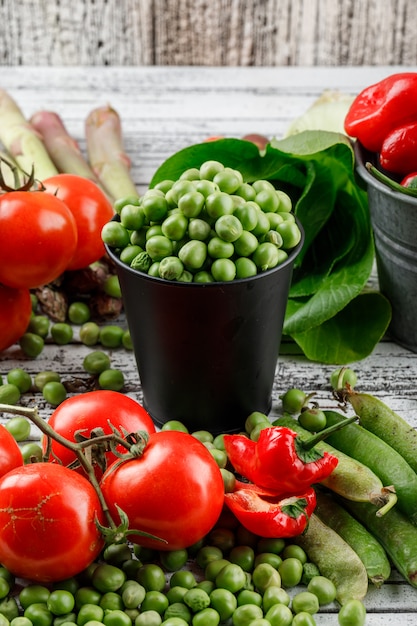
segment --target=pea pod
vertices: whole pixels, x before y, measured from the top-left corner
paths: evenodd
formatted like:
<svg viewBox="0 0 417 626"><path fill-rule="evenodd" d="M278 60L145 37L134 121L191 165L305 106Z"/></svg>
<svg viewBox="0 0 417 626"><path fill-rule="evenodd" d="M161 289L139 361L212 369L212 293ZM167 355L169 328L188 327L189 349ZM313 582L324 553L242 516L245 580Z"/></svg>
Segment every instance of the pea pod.
<svg viewBox="0 0 417 626"><path fill-rule="evenodd" d="M384 486L380 478L368 467L332 446L327 441L323 441L316 444L316 448L321 451L327 451L338 458L338 464L329 477L322 481L322 484L341 496L357 501L368 501L380 507L385 507L390 508L396 501L396 495L388 488ZM275 421L273 425L289 427L301 435L310 436L309 432L301 426L297 420L289 416L284 416Z"/></svg>
<svg viewBox="0 0 417 626"><path fill-rule="evenodd" d="M377 398L369 394L357 392L350 388L343 390L343 396L352 406L359 417L360 423L363 427L376 435L402 455L415 472L417 472L417 432L409 423L396 413L383 402Z"/></svg>
<svg viewBox="0 0 417 626"><path fill-rule="evenodd" d="M359 520L365 525L368 529L381 543L397 569L413 587L417 587L417 529L415 525L410 522L402 512L395 508L382 517L375 516L375 507L367 503L355 503L347 500L343 500L343 505Z"/></svg>
<svg viewBox="0 0 417 626"><path fill-rule="evenodd" d="M408 516L413 524L417 524L417 475L399 453L381 439L358 424L352 423L329 436L328 442L340 450L368 466L384 483L393 485L398 498L397 505L404 514ZM325 411L328 426L338 423L347 418L335 411Z"/></svg>
<svg viewBox="0 0 417 626"><path fill-rule="evenodd" d="M319 518L316 514L312 514L306 531L292 540L306 551L310 560L318 566L321 574L333 582L337 591L336 599L342 605L352 599L362 600L366 595L368 588L368 577L365 566L356 553L345 540Z"/></svg>
<svg viewBox="0 0 417 626"><path fill-rule="evenodd" d="M317 490L317 505L315 511L319 518L342 537L355 551L364 564L370 581L379 588L389 577L391 572L391 566L385 550L377 539L358 521L342 506L331 496Z"/></svg>

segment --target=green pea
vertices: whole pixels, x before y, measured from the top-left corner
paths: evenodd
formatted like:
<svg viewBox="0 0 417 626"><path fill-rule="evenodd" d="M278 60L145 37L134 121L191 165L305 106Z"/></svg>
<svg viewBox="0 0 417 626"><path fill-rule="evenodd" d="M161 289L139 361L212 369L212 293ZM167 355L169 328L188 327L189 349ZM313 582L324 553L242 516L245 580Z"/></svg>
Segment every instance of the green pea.
<svg viewBox="0 0 417 626"><path fill-rule="evenodd" d="M258 215L259 211L257 205L251 202L245 202L242 206L238 206L234 211L233 215L238 218L241 223L244 230L248 231L252 231L256 227L258 220Z"/></svg>
<svg viewBox="0 0 417 626"><path fill-rule="evenodd" d="M132 204L127 204L122 207L120 214L120 223L128 230L139 230L144 225L145 221L145 214L143 210L140 206Z"/></svg>
<svg viewBox="0 0 417 626"><path fill-rule="evenodd" d="M326 577L320 575L312 577L307 586L307 590L312 593L316 595L321 606L328 604L334 601L336 597L337 590L333 582Z"/></svg>
<svg viewBox="0 0 417 626"><path fill-rule="evenodd" d="M123 388L125 383L123 371L113 368L109 368L100 373L98 379L98 384L101 389L116 391L121 391Z"/></svg>
<svg viewBox="0 0 417 626"><path fill-rule="evenodd" d="M220 560L223 556L223 552L219 547L215 546L206 545L201 547L196 556L196 562L200 568L205 569L210 562Z"/></svg>
<svg viewBox="0 0 417 626"><path fill-rule="evenodd" d="M29 605L24 611L24 617L28 618L32 622L33 626L52 626L53 620L53 615L48 609L46 603L37 602Z"/></svg>
<svg viewBox="0 0 417 626"><path fill-rule="evenodd" d="M198 216L201 212L204 206L205 200L205 196L201 192L197 191L191 191L182 195L179 199L178 203L178 207L187 218L193 218Z"/></svg>
<svg viewBox="0 0 417 626"><path fill-rule="evenodd" d="M269 586L265 591L262 597L262 605L264 612L268 612L269 609L276 604L282 604L289 607L291 602L291 598L287 591L281 587L275 586Z"/></svg>
<svg viewBox="0 0 417 626"><path fill-rule="evenodd" d="M192 614L190 610L185 603L181 602L173 602L168 606L163 615L164 621L168 619L177 618L183 619L188 625L190 623L192 618Z"/></svg>
<svg viewBox="0 0 417 626"><path fill-rule="evenodd" d="M44 315L35 315L31 317L28 326L27 331L31 332L44 338L46 338L49 332L50 322L49 318Z"/></svg>
<svg viewBox="0 0 417 626"><path fill-rule="evenodd" d="M248 183L243 183L235 190L234 194L239 196L243 198L247 201L252 201L254 200L256 196L256 192L254 188Z"/></svg>
<svg viewBox="0 0 417 626"><path fill-rule="evenodd" d="M100 330L99 337L99 341L104 347L111 348L117 348L122 345L122 341L124 330L119 326L113 324L109 324L111 325L103 326Z"/></svg>
<svg viewBox="0 0 417 626"><path fill-rule="evenodd" d="M181 175L180 174L179 180L199 180L200 178L200 172L198 168L194 167L186 169Z"/></svg>
<svg viewBox="0 0 417 626"><path fill-rule="evenodd" d="M83 324L80 329L79 334L80 340L84 345L88 346L92 346L97 344L99 340L100 332L100 328L97 323L90 321Z"/></svg>
<svg viewBox="0 0 417 626"><path fill-rule="evenodd" d="M265 243L260 243L252 255L252 259L256 265L261 271L265 271L273 268L277 266L279 258L278 252L278 248L273 244L269 242L263 242Z"/></svg>
<svg viewBox="0 0 417 626"><path fill-rule="evenodd" d="M290 249L296 246L300 242L301 238L301 232L297 224L292 222L288 220L286 220L276 226L276 230L281 236L283 240L283 247L286 249Z"/></svg>
<svg viewBox="0 0 417 626"><path fill-rule="evenodd" d="M103 608L106 614L108 611L121 610L125 607L124 606L121 595L114 591L110 591L103 594L100 599L99 606Z"/></svg>
<svg viewBox="0 0 417 626"><path fill-rule="evenodd" d="M5 578L1 577L0 580L0 600L3 599L8 596L8 595L10 591L11 587L9 583Z"/></svg>
<svg viewBox="0 0 417 626"><path fill-rule="evenodd" d="M15 440L19 442L26 441L29 437L31 430L31 422L24 417L20 416L15 416L8 420L5 424L5 428L11 433Z"/></svg>
<svg viewBox="0 0 417 626"><path fill-rule="evenodd" d="M9 596L0 600L0 614L10 621L10 622L18 617L19 617L19 607L16 600L14 596Z"/></svg>
<svg viewBox="0 0 417 626"><path fill-rule="evenodd" d="M126 196L128 197L123 197L116 200L114 203L113 207L116 213L120 215L120 213L123 207L129 204L139 205L141 199L137 196Z"/></svg>
<svg viewBox="0 0 417 626"><path fill-rule="evenodd" d="M18 616L13 618L10 622L10 626L33 626L32 622L26 617L22 616ZM4 618L6 617L2 614L1 614Z"/></svg>
<svg viewBox="0 0 417 626"><path fill-rule="evenodd" d="M86 323L90 319L91 315L90 309L86 303L82 302L72 302L68 308L68 318L71 323L79 325Z"/></svg>
<svg viewBox="0 0 417 626"><path fill-rule="evenodd" d="M22 455L24 464L26 464L34 462L38 462L42 461L43 457L43 453L42 449L40 445L34 442L30 442L25 444L20 448Z"/></svg>
<svg viewBox="0 0 417 626"><path fill-rule="evenodd" d="M49 597L50 593L49 589L45 586L40 584L30 584L22 588L19 594L19 602L23 609L27 608L30 605L36 603L41 603L46 604Z"/></svg>
<svg viewBox="0 0 417 626"><path fill-rule="evenodd" d="M103 285L103 289L104 293L114 298L121 298L122 294L121 293L121 289L119 280L117 275L113 274L108 276L105 280Z"/></svg>
<svg viewBox="0 0 417 626"><path fill-rule="evenodd" d="M290 608L285 604L276 603L271 606L266 613L265 617L269 623L273 626L290 626L293 622L293 614Z"/></svg>
<svg viewBox="0 0 417 626"><path fill-rule="evenodd" d="M75 576L68 578L63 580L57 581L53 583L53 589L60 590L65 590L69 592L74 595L80 586L79 582Z"/></svg>
<svg viewBox="0 0 417 626"><path fill-rule="evenodd" d="M146 611L139 614L135 620L135 626L160 626L162 623L162 618L158 612L150 610L151 611Z"/></svg>
<svg viewBox="0 0 417 626"><path fill-rule="evenodd" d="M61 380L59 373L49 370L48 370L37 373L34 379L34 386L41 392L47 382L60 382Z"/></svg>
<svg viewBox="0 0 417 626"><path fill-rule="evenodd" d="M173 249L173 245L171 240L167 237L163 235L153 235L147 240L146 245L146 251L153 261L161 261L164 257L172 255Z"/></svg>
<svg viewBox="0 0 417 626"><path fill-rule="evenodd" d="M74 609L75 605L75 599L72 593L68 591L64 590L53 590L48 597L46 604L49 610L55 615L62 615L70 613Z"/></svg>
<svg viewBox="0 0 417 626"><path fill-rule="evenodd" d="M224 241L220 237L214 236L209 241L207 245L207 251L210 257L215 259L219 259L228 258L232 257L234 253L234 248L233 243Z"/></svg>
<svg viewBox="0 0 417 626"><path fill-rule="evenodd" d="M25 393L30 390L32 384L32 380L30 375L26 371L21 368L12 368L7 374L7 383L16 385L21 393Z"/></svg>
<svg viewBox="0 0 417 626"><path fill-rule="evenodd" d="M219 187L220 191L224 192L228 194L233 194L239 187L243 182L241 173L237 170L227 167L221 170L214 175L213 182Z"/></svg>
<svg viewBox="0 0 417 626"><path fill-rule="evenodd" d="M199 167L201 179L213 180L216 174L224 169L224 165L220 162L215 160L207 160Z"/></svg>
<svg viewBox="0 0 417 626"><path fill-rule="evenodd" d="M141 605L141 610L145 611L149 610L153 610L157 611L162 616L169 605L169 602L166 596L162 591L158 590L148 590Z"/></svg>
<svg viewBox="0 0 417 626"><path fill-rule="evenodd" d="M273 566L268 563L259 563L254 569L252 573L252 580L255 587L262 595L269 586L281 586L281 577L279 573Z"/></svg>
<svg viewBox="0 0 417 626"><path fill-rule="evenodd" d="M238 606L246 604L253 604L262 607L262 595L256 591L251 589L243 589L238 593L237 598L237 602Z"/></svg>
<svg viewBox="0 0 417 626"><path fill-rule="evenodd" d="M11 405L15 405L19 402L21 395L19 388L15 384L7 383L0 386L0 403L5 404Z"/></svg>
<svg viewBox="0 0 417 626"><path fill-rule="evenodd" d="M194 276L194 282L199 283L213 283L214 279L210 272L206 271L199 271L201 272L197 272Z"/></svg>
<svg viewBox="0 0 417 626"><path fill-rule="evenodd" d="M217 611L219 615L222 622L227 620L231 618L233 614L237 607L237 601L236 597L233 593L226 589L216 588L210 594L210 606Z"/></svg>
<svg viewBox="0 0 417 626"><path fill-rule="evenodd" d="M160 552L160 560L162 565L167 571L172 572L177 571L184 567L187 562L188 558L188 553L186 549L180 549L176 550Z"/></svg>
<svg viewBox="0 0 417 626"><path fill-rule="evenodd" d="M292 608L293 612L298 613L303 612L307 612L313 615L318 612L319 608L319 603L318 599L316 595L308 591L303 591L294 595L292 602Z"/></svg>
<svg viewBox="0 0 417 626"><path fill-rule="evenodd" d="M184 271L184 266L182 262L178 257L174 256L167 256L160 261L159 266L159 276L166 280L179 280Z"/></svg>
<svg viewBox="0 0 417 626"><path fill-rule="evenodd" d="M115 221L111 221L104 225L101 231L101 237L104 243L110 247L119 248L123 248L128 245L129 241L129 231L120 223Z"/></svg>
<svg viewBox="0 0 417 626"><path fill-rule="evenodd" d="M161 225L162 234L171 240L175 241L179 241L184 238L186 234L188 225L188 220L185 214L179 213L172 213L171 215L167 216L164 220Z"/></svg>
<svg viewBox="0 0 417 626"><path fill-rule="evenodd" d="M191 240L182 246L178 253L179 258L187 269L193 270L197 270L201 269L205 262L207 257L207 245L203 241L195 240Z"/></svg>
<svg viewBox="0 0 417 626"><path fill-rule="evenodd" d="M255 620L263 618L263 612L262 608L254 604L244 604L237 607L232 617L233 626L251 626Z"/></svg>
<svg viewBox="0 0 417 626"><path fill-rule="evenodd" d="M126 579L126 575L122 569L110 564L105 563L97 565L93 572L91 581L94 588L102 593L106 593L110 591L117 591L122 586Z"/></svg>
<svg viewBox="0 0 417 626"><path fill-rule="evenodd" d="M96 589L92 587L88 586L83 586L78 588L74 594L75 600L75 605L78 611L83 605L99 605L100 600L102 594Z"/></svg>
<svg viewBox="0 0 417 626"><path fill-rule="evenodd" d="M271 212L275 213L278 209L280 200L275 190L276 189L264 188L257 192L255 199L255 201L265 213Z"/></svg>
<svg viewBox="0 0 417 626"><path fill-rule="evenodd" d="M228 557L231 562L239 565L244 571L248 572L252 571L254 566L255 556L255 552L251 546L243 546L239 545L232 548L229 553Z"/></svg>
<svg viewBox="0 0 417 626"><path fill-rule="evenodd" d="M153 265L151 256L145 251L141 251L130 263L131 268L140 271L145 272L149 272L149 271Z"/></svg>
<svg viewBox="0 0 417 626"><path fill-rule="evenodd" d="M310 613L304 611L294 615L291 624L291 626L316 626L316 622L314 618Z"/></svg>
<svg viewBox="0 0 417 626"><path fill-rule="evenodd" d="M134 244L130 244L121 250L119 259L125 264L130 265L134 258L140 253L144 251L140 245Z"/></svg>
<svg viewBox="0 0 417 626"><path fill-rule="evenodd" d="M97 604L83 604L79 609L77 617L77 626L84 626L87 622L94 621L102 622L104 615L104 609Z"/></svg>
<svg viewBox="0 0 417 626"><path fill-rule="evenodd" d="M19 344L21 348L25 355L32 358L36 358L43 351L44 345L44 340L41 336L31 332L26 332L21 336L19 340Z"/></svg>
<svg viewBox="0 0 417 626"><path fill-rule="evenodd" d="M211 268L211 272L213 277L216 282L229 282L233 280L236 276L236 267L234 263L231 259L225 258L217 258L212 264Z"/></svg>
<svg viewBox="0 0 417 626"><path fill-rule="evenodd" d="M67 345L72 341L73 337L73 329L69 324L61 322L56 322L58 323L53 324L51 328L51 334L52 338L57 345Z"/></svg>
<svg viewBox="0 0 417 626"><path fill-rule="evenodd" d="M292 201L289 195L285 192L281 190L276 190L276 193L279 199L279 211L282 212L290 212L292 209Z"/></svg>
<svg viewBox="0 0 417 626"><path fill-rule="evenodd" d="M216 221L214 227L217 234L219 238L226 242L234 242L241 236L243 231L243 227L239 219L234 215L221 215Z"/></svg>
<svg viewBox="0 0 417 626"><path fill-rule="evenodd" d="M268 218L266 214L262 210L258 209L258 220L256 225L252 232L256 237L260 237L266 234L270 229L270 223Z"/></svg>
<svg viewBox="0 0 417 626"><path fill-rule="evenodd" d="M281 577L282 585L288 588L293 587L300 583L303 573L303 564L296 557L290 557L283 560L278 569L278 571Z"/></svg>
<svg viewBox="0 0 417 626"><path fill-rule="evenodd" d="M158 222L163 219L167 215L168 209L168 203L164 195L153 195L145 194L142 201L141 207L146 219L151 222Z"/></svg>
<svg viewBox="0 0 417 626"><path fill-rule="evenodd" d="M97 350L93 351L85 356L83 362L83 367L87 373L95 375L95 374L99 374L106 370L110 368L110 359L108 355L101 351Z"/></svg>
<svg viewBox="0 0 417 626"><path fill-rule="evenodd" d="M358 600L353 599L347 601L340 609L338 616L338 622L340 626L364 626L366 619L366 610L364 604Z"/></svg>
<svg viewBox="0 0 417 626"><path fill-rule="evenodd" d="M226 452L223 450L219 450L218 448L214 447L214 448L210 450L211 455L212 455L216 462L218 466L218 467L223 469L227 467L226 466L228 462L228 458Z"/></svg>
<svg viewBox="0 0 417 626"><path fill-rule="evenodd" d="M265 552L261 552L256 555L254 563L255 567L261 563L268 563L276 569L280 566L283 560L279 554Z"/></svg>
<svg viewBox="0 0 417 626"><path fill-rule="evenodd" d="M256 236L251 232L247 230L243 230L240 236L234 242L234 250L236 254L242 257L248 257L254 253L258 246L259 242Z"/></svg>
<svg viewBox="0 0 417 626"><path fill-rule="evenodd" d="M258 552L270 552L276 554L281 554L285 547L286 543L284 539L280 538L263 538L258 540L257 544L257 548Z"/></svg>
<svg viewBox="0 0 417 626"><path fill-rule="evenodd" d="M65 400L67 396L67 392L65 386L60 382L50 381L43 386L42 393L43 396L46 401L53 406L57 406Z"/></svg>
<svg viewBox="0 0 417 626"><path fill-rule="evenodd" d="M172 430L179 431L187 433L189 432L188 429L181 421L177 420L169 420L163 424L161 428L161 430Z"/></svg>
<svg viewBox="0 0 417 626"><path fill-rule="evenodd" d="M137 577L137 581L144 587L146 591L157 591L161 592L164 590L166 582L165 579L165 574L162 568L155 564L151 563L146 563L138 570Z"/></svg>
<svg viewBox="0 0 417 626"><path fill-rule="evenodd" d="M219 527L216 527L209 533L208 538L209 545L219 549L223 553L228 552L234 547L235 543L235 537L233 532L231 529Z"/></svg>
<svg viewBox="0 0 417 626"><path fill-rule="evenodd" d="M289 558L295 558L299 560L303 565L307 562L308 557L304 549L296 544L287 544L282 552L282 559Z"/></svg>
<svg viewBox="0 0 417 626"><path fill-rule="evenodd" d="M188 226L188 235L190 239L204 241L209 237L211 231L211 227L209 223L202 219L196 218L190 220Z"/></svg>
<svg viewBox="0 0 417 626"><path fill-rule="evenodd" d="M215 578L215 582L216 586L231 591L232 593L236 593L244 587L246 583L246 577L245 572L242 567L234 563L229 563L219 571Z"/></svg>
<svg viewBox="0 0 417 626"><path fill-rule="evenodd" d="M174 572L170 579L170 588L177 587L182 587L188 589L195 587L197 583L195 576L192 571L186 570L181 570ZM163 573L163 578L165 581L165 577ZM162 577L161 582L162 584Z"/></svg>
<svg viewBox="0 0 417 626"><path fill-rule="evenodd" d="M234 204L233 200L230 195L222 191L218 191L211 194L207 196L205 205L208 215L213 218L216 219L223 215L232 214L234 210Z"/></svg>
<svg viewBox="0 0 417 626"><path fill-rule="evenodd" d="M192 626L217 626L220 622L220 617L218 613L215 609L211 607L207 607L194 615L192 619Z"/></svg>
<svg viewBox="0 0 417 626"><path fill-rule="evenodd" d="M200 611L210 606L210 596L203 589L194 587L187 591L183 598L184 603L190 608L193 613Z"/></svg>

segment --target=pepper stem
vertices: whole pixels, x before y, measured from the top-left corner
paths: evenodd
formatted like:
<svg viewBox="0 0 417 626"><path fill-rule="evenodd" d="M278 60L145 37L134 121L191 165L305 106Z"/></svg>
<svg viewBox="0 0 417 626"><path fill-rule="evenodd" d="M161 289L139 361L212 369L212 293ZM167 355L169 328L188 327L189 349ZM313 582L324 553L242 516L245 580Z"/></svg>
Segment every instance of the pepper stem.
<svg viewBox="0 0 417 626"><path fill-rule="evenodd" d="M326 438L331 434L339 430L349 424L359 419L357 415L347 418L342 422L333 425L327 428L322 430L314 435L306 439L302 439L298 438L299 444L303 450L307 451L312 449L315 445Z"/></svg>
<svg viewBox="0 0 417 626"><path fill-rule="evenodd" d="M369 173L375 178L384 184L385 184L393 190L410 196L417 197L417 189L403 186L384 174L377 168L369 162L366 162L365 166Z"/></svg>

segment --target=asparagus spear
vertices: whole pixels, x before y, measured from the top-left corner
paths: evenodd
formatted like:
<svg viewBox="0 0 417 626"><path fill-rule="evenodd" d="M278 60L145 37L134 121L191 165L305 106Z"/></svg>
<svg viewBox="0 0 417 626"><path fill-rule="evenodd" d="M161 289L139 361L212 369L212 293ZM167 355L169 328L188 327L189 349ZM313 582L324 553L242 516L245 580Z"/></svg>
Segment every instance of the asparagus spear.
<svg viewBox="0 0 417 626"><path fill-rule="evenodd" d="M56 168L49 155L41 139L36 131L26 119L17 104L9 94L4 90L0 90L0 140L3 144L6 150L12 157L24 172L31 172L33 167L35 176L38 180L43 180L58 173Z"/></svg>
<svg viewBox="0 0 417 626"><path fill-rule="evenodd" d="M114 199L132 196L138 196L138 192L130 174L130 160L123 147L121 125L118 113L109 106L102 106L95 109L88 114L86 121L86 135L88 158L93 170L103 186Z"/></svg>
<svg viewBox="0 0 417 626"><path fill-rule="evenodd" d="M57 168L61 172L75 174L91 180L98 184L98 179L83 155L78 143L68 132L62 120L58 114L52 111L42 110L32 115L30 122L32 126L40 135L49 154Z"/></svg>

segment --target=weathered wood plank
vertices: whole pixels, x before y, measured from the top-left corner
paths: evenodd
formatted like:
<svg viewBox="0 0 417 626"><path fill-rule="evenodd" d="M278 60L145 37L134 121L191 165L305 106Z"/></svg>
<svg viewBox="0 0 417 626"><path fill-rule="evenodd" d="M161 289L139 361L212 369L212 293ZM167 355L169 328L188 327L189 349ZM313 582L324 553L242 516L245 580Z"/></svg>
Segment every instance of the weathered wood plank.
<svg viewBox="0 0 417 626"><path fill-rule="evenodd" d="M281 0L210 0L77 0L73 2L62 2L58 0L4 0L0 6L0 65L154 65L263 66L412 65L417 64L416 18L414 0Z"/></svg>

